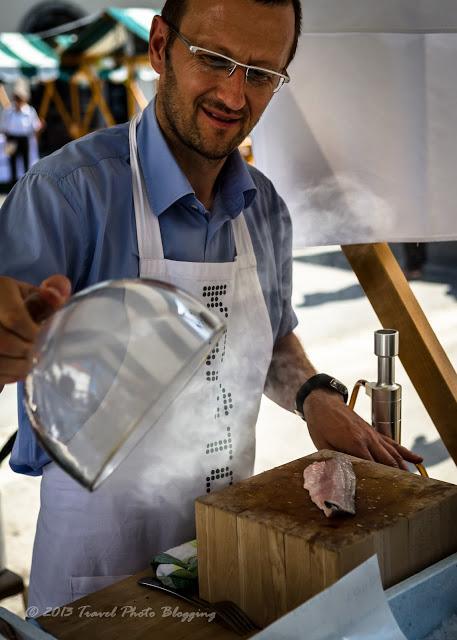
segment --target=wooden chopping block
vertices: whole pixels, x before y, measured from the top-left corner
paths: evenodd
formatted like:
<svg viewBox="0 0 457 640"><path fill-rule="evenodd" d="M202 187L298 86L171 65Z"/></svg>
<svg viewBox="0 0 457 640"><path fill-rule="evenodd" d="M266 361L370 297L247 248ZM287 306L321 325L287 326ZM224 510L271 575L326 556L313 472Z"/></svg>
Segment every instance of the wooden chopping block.
<svg viewBox="0 0 457 640"><path fill-rule="evenodd" d="M208 601L233 600L260 626L267 625L334 583L365 560L377 552L384 588L389 587L457 551L457 486L426 478L346 455L353 464L357 480L355 516L340 516L330 519L311 501L308 491L303 488L303 469L310 464L340 454L325 450L250 478L219 492L200 498L196 501L196 515L200 596Z"/></svg>

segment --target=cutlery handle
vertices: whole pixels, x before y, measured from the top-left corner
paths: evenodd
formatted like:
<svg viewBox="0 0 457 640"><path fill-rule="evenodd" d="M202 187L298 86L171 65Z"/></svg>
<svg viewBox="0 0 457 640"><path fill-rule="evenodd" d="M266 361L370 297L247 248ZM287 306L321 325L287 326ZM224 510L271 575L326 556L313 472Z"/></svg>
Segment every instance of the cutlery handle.
<svg viewBox="0 0 457 640"><path fill-rule="evenodd" d="M195 598L188 596L184 593L164 585L158 580L152 577L147 577L139 579L138 584L141 586L158 590L173 596L182 600L192 605L200 608L209 609L209 606Z"/></svg>

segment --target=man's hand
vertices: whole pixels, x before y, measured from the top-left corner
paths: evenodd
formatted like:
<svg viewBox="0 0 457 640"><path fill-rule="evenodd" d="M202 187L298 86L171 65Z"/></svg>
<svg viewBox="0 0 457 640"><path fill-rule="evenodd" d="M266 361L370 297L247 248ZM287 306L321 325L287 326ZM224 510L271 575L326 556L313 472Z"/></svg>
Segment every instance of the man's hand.
<svg viewBox="0 0 457 640"><path fill-rule="evenodd" d="M55 275L45 280L37 287L6 277L0 277L0 393L5 384L17 382L24 379L31 368L34 345L40 329L40 321L49 316L67 301L71 293L71 284L65 276Z"/></svg>
<svg viewBox="0 0 457 640"><path fill-rule="evenodd" d="M310 435L317 449L329 449L343 452L364 459L407 470L406 461L416 464L422 462L422 458L398 444L393 439L380 434L348 407L336 393L320 389L312 392L306 399L304 405L304 411Z"/></svg>

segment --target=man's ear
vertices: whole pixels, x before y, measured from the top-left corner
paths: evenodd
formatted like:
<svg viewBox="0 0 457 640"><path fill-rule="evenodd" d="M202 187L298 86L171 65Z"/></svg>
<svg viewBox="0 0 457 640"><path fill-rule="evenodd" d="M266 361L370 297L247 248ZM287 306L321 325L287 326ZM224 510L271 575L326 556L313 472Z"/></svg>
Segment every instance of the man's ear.
<svg viewBox="0 0 457 640"><path fill-rule="evenodd" d="M159 74L163 73L165 66L165 53L166 45L169 34L169 30L167 25L161 17L156 15L153 19L150 32L149 45L149 58L152 68Z"/></svg>

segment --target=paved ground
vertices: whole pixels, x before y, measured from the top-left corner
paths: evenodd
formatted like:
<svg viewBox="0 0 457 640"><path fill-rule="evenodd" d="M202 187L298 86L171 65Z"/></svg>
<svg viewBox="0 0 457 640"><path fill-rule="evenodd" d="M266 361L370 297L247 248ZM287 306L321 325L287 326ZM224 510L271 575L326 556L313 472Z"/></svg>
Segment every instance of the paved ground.
<svg viewBox="0 0 457 640"><path fill-rule="evenodd" d="M373 354L373 333L380 326L355 277L338 248L309 249L295 259L294 266L294 303L300 321L298 332L312 361L319 370L328 372L340 378L350 386L359 378L375 379L376 375L376 360ZM15 475L5 463L0 470L0 484L8 567L28 579L33 537L38 508L39 492L39 479ZM269 468L312 452L314 448L301 420L266 400L262 404L258 425L258 452L256 464L257 471ZM397 379L404 387L403 424L404 444L423 454L432 477L457 484L457 470L442 444L435 429L400 364L397 369ZM457 269L432 266L427 269L427 280L412 283L412 287L451 360L456 365L457 359L456 302ZM15 390L11 387L6 389L0 398L0 445L16 427ZM360 394L356 409L368 420L370 411L368 398ZM12 598L1 603L21 614L22 606L19 598Z"/></svg>

